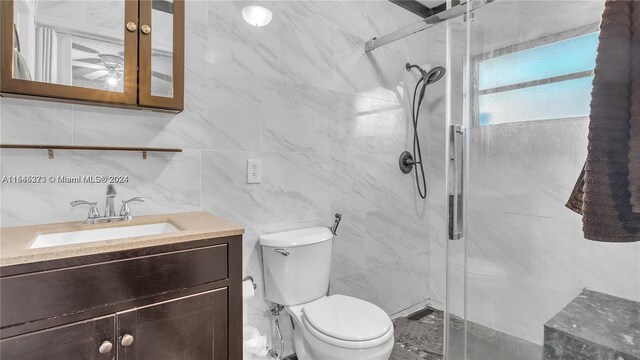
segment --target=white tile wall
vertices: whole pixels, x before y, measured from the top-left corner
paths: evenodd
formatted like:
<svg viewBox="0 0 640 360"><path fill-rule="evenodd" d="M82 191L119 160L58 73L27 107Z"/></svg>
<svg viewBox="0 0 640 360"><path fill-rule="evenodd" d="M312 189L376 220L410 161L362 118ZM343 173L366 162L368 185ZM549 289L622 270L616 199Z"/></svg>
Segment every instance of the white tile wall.
<svg viewBox="0 0 640 360"><path fill-rule="evenodd" d="M257 244L259 234L310 226L331 226L335 211L345 214L334 248L331 292L353 295L375 302L392 314L428 299L429 232L424 202L416 200L412 179L397 170L397 156L410 145L411 136L406 110L406 95L416 78L404 71L404 65L413 55L390 47L365 55L363 50L365 35L395 29L417 19L385 1L264 1L274 14L272 23L257 29L243 22L240 9L251 2L187 0L185 110L178 115L108 108L0 98L0 135L3 143L50 143L61 144L180 147L186 151L178 154L149 154L149 160L142 160L140 154L57 151L55 159L50 161L44 151L2 150L0 175L40 174L55 175L110 174L129 175L129 184L117 185L118 197L145 196L149 201L132 207L134 214L145 214L205 210L245 226L243 267L245 274L253 275L259 286L256 298L247 302L248 323L269 335L271 331L266 314L268 304L264 299L260 250ZM86 209L70 209L68 202L78 198L103 201L104 185L60 184L34 185L1 184L1 223L8 226L79 220L86 216ZM262 159L262 184L245 184L246 159ZM64 3L47 2L53 16ZM85 7L87 15L96 9Z"/></svg>
<svg viewBox="0 0 640 360"><path fill-rule="evenodd" d="M397 155L412 144L409 111L415 76L404 71L405 61L436 67L445 63L445 30L442 25L365 55L362 40L389 32L418 19L386 1L263 1L275 13L271 25L257 29L244 23L239 10L249 2L187 0L185 112L175 115L0 98L0 137L3 143L36 143L165 146L181 146L186 152L173 155L151 154L145 162L136 154L56 152L56 160L48 160L44 151L2 150L0 171L3 176L38 173L68 175L89 173L130 175L130 184L118 186L120 196L144 195L149 201L135 207L134 213L145 214L203 209L245 225L243 272L254 276L259 286L256 298L247 302L249 323L270 335L263 290L260 250L256 242L260 234L311 226L329 226L336 211L345 215L334 245L331 292L349 294L376 303L392 315L430 298L436 303L444 302L446 218L444 176L445 82L429 87L420 122L428 180L428 201L419 200L412 176L402 176L397 169ZM498 263L509 272L509 281L495 292L473 287L468 293L470 319L540 343L543 324L583 287L640 300L640 244L598 244L581 239L579 219L561 207L585 156L586 121L582 120L508 125L475 131L468 254ZM102 185L2 185L0 222L8 226L83 219L84 209L69 209L68 201L78 198L102 200ZM263 159L263 183L256 185L245 184L245 161L250 158Z"/></svg>

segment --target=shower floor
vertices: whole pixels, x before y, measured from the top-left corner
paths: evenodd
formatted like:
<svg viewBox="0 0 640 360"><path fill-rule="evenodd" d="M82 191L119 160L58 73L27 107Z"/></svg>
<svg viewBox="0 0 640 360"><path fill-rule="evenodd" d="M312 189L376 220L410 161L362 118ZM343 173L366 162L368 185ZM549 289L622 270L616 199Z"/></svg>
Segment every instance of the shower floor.
<svg viewBox="0 0 640 360"><path fill-rule="evenodd" d="M444 312L428 307L414 314L404 317L398 318L393 321L395 328L395 344L390 360L443 360ZM542 346L499 331L494 330L472 322L467 322L468 359L477 360L540 360L542 356ZM451 324L450 328L452 341L450 359L464 359L461 345L464 335L464 324L463 320L452 315L450 319Z"/></svg>
<svg viewBox="0 0 640 360"><path fill-rule="evenodd" d="M411 315L393 320L395 341L390 360L443 360L444 312L430 307L427 307ZM471 322L467 322L468 359L473 360L542 360L542 346L526 341L514 336ZM450 328L452 341L450 360L464 359L461 343L464 337L464 323L462 319L452 315L450 319L451 324ZM298 360L294 353L284 359L288 360Z"/></svg>
<svg viewBox="0 0 640 360"><path fill-rule="evenodd" d="M443 358L444 312L431 308L426 308L407 317L398 318L393 321L395 329L395 345L390 360L439 360Z"/></svg>

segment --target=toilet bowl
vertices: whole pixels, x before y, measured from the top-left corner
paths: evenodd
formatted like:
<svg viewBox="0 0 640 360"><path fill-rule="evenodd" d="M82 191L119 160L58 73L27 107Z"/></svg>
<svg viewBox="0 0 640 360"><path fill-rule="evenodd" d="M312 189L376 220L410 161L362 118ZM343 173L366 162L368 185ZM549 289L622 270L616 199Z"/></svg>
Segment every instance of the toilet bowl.
<svg viewBox="0 0 640 360"><path fill-rule="evenodd" d="M388 315L381 309L375 305L363 300L343 295L326 296L329 282L333 235L327 228L318 227L259 236L262 250L266 298L272 302L283 306L294 322L294 349L299 360L388 360L391 354L394 342L394 334L393 325Z"/></svg>
<svg viewBox="0 0 640 360"><path fill-rule="evenodd" d="M294 335L294 345L299 360L389 360L394 344L394 331L392 323L387 314L375 305L359 299L342 295L327 296L306 304L294 306L289 306L285 308L294 321L295 326Z"/></svg>

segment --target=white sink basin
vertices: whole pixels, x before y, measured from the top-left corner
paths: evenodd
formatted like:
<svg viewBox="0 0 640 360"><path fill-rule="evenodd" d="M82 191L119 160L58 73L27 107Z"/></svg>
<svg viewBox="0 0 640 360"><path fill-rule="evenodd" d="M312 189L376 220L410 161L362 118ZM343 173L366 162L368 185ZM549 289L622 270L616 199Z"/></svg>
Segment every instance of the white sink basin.
<svg viewBox="0 0 640 360"><path fill-rule="evenodd" d="M30 248L34 249L48 247L83 243L110 240L143 236L173 233L180 231L170 223L156 223L151 224L131 226L127 226L68 232L46 234L38 235Z"/></svg>

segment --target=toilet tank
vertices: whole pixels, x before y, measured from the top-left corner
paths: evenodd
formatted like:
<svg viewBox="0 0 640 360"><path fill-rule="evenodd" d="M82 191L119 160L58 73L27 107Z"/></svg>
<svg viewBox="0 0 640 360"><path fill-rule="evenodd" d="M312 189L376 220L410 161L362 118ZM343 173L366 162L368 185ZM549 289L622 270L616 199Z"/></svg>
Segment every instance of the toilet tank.
<svg viewBox="0 0 640 360"><path fill-rule="evenodd" d="M320 227L302 229L264 235L260 236L259 242L262 248L262 253L266 298L272 302L283 305L295 305L308 302L326 295L328 290L330 273L333 235L328 228Z"/></svg>

